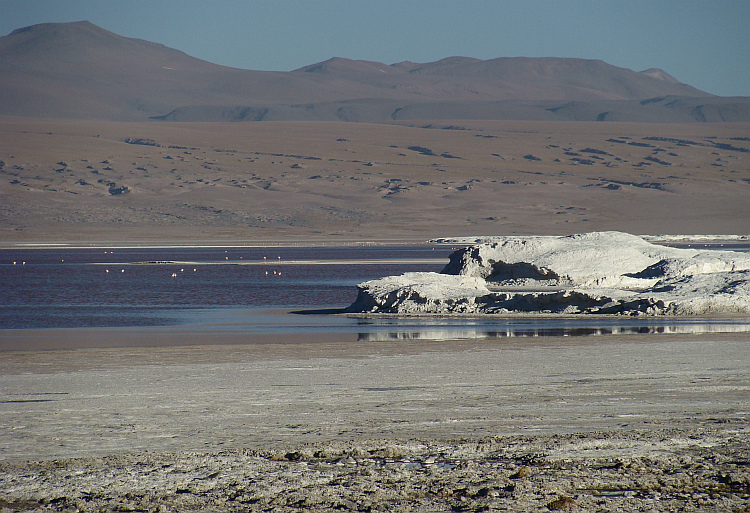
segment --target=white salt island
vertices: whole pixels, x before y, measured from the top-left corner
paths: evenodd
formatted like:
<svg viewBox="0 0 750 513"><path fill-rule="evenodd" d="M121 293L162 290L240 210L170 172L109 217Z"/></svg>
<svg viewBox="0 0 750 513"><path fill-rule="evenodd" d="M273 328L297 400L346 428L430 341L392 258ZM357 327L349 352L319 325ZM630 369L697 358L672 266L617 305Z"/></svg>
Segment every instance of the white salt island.
<svg viewBox="0 0 750 513"><path fill-rule="evenodd" d="M670 248L650 243L641 237L619 232L594 232L569 236L496 237L454 252L441 273L419 272L387 277L360 283L357 300L346 310L353 313L414 314L460 314L471 315L532 313L551 314L654 315L690 316L702 315L750 314L750 255L743 252Z"/></svg>

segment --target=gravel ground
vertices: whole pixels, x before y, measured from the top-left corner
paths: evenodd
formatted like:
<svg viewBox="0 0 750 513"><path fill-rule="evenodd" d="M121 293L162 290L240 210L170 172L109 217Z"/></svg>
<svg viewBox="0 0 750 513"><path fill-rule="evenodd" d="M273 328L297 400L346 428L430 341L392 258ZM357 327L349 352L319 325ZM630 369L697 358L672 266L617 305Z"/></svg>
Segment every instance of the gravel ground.
<svg viewBox="0 0 750 513"><path fill-rule="evenodd" d="M746 425L727 424L707 429L640 431L494 438L453 441L404 441L334 442L304 445L286 450L234 450L209 454L187 453L157 454L145 453L36 462L7 461L0 464L0 510L5 511L490 511L722 511L731 512L750 511L750 432Z"/></svg>

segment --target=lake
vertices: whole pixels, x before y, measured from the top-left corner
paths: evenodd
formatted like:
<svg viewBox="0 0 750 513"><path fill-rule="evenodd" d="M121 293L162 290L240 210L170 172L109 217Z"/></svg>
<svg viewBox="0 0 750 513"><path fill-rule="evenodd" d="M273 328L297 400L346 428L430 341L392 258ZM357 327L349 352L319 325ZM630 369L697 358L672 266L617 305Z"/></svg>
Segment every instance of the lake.
<svg viewBox="0 0 750 513"><path fill-rule="evenodd" d="M356 333L356 340L426 339L430 340L649 333L690 333L750 331L748 319L688 318L545 318L541 317L473 318L439 317L411 318L361 318L330 314L349 305L356 298L358 282L411 271L441 271L454 248L449 245L364 245L337 247L329 246L109 248L36 247L0 250L0 337L3 330L113 328L220 330L253 334L316 333Z"/></svg>

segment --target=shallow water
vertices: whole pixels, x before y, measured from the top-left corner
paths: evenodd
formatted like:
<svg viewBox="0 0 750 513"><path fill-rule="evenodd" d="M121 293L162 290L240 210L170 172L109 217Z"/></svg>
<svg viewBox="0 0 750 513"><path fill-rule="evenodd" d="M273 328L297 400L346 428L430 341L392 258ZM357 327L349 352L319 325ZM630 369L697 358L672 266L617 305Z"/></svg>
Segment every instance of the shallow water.
<svg viewBox="0 0 750 513"><path fill-rule="evenodd" d="M321 309L346 307L355 299L357 282L408 271L439 271L447 261L450 248L399 246L363 246L340 248L319 247L181 248L52 249L21 249L0 251L0 327L5 329L164 326L191 324L211 324L225 316L224 309Z"/></svg>
<svg viewBox="0 0 750 513"><path fill-rule="evenodd" d="M165 330L188 326L192 329L264 334L305 333L351 333L366 341L410 339L450 340L456 339L594 335L603 334L748 332L750 327L749 319L601 318L355 318L325 313L348 306L355 298L357 282L410 271L441 271L453 249L448 246L418 246L115 248L82 249L62 248L0 250L0 334L5 330L52 328L149 328Z"/></svg>

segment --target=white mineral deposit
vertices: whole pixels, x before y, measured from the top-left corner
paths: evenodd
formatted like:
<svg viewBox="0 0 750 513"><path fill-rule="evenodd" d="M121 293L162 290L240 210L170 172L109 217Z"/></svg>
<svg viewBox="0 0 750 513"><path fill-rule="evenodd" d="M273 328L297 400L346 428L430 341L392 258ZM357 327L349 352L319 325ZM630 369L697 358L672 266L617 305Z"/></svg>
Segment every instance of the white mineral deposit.
<svg viewBox="0 0 750 513"><path fill-rule="evenodd" d="M593 232L561 237L544 236L487 238L482 242L454 252L442 273L408 273L360 283L358 299L348 308L350 312L406 314L505 314L532 313L555 314L654 315L750 314L750 256L742 252L672 248L651 243L637 236L619 232Z"/></svg>

